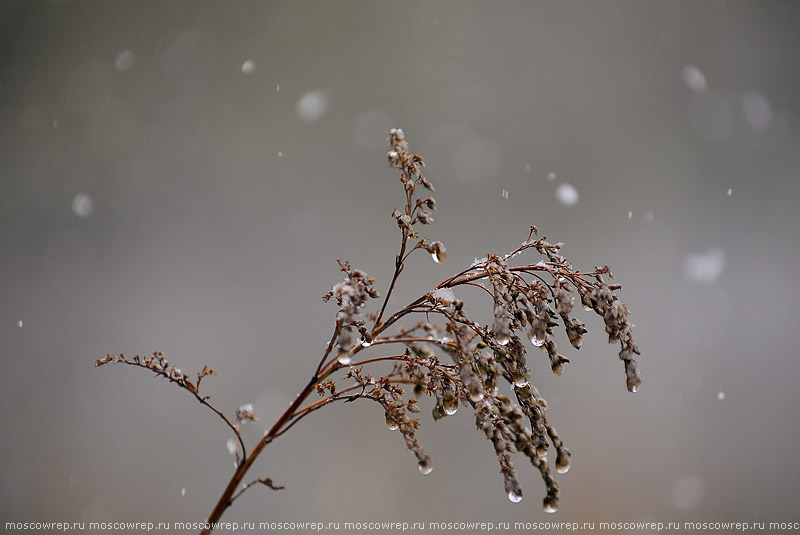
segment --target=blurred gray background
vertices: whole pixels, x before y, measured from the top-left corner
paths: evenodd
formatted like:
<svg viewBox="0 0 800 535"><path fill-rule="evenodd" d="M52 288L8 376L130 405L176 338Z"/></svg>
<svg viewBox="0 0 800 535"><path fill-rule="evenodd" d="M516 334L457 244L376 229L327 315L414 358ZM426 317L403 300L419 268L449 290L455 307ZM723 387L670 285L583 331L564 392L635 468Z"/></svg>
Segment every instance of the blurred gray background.
<svg viewBox="0 0 800 535"><path fill-rule="evenodd" d="M399 307L484 254L516 248L534 223L581 268L610 264L633 313L644 383L641 393L629 394L616 348L605 343L601 319L583 314L590 332L580 353L559 342L572 363L559 379L551 376L545 357L530 351L534 381L550 403L549 416L573 454L573 469L561 477L562 510L549 516L540 509L545 487L522 457L517 462L525 497L520 505L508 502L493 452L467 410L433 424L425 399L420 438L437 468L424 478L398 435L386 430L381 409L366 402L331 407L308 418L268 448L252 473L288 487L279 493L255 487L223 517L232 521L799 521L797 306L800 88L800 4L793 2L512 2L442 1L374 2L4 1L0 5L0 342L2 369L0 521L201 521L209 513L232 471L226 427L184 392L131 367L93 368L94 360L109 353L146 354L159 350L186 372L213 366L220 376L205 380L206 393L228 414L250 401L262 421L247 428L244 437L251 446L304 385L328 340L336 307L319 299L340 277L335 260L341 257L372 274L385 294L400 236L389 213L404 202L396 171L386 167L386 132L398 126L426 160L440 210L426 235L447 245L448 263L436 266L427 255L412 257L392 303Z"/></svg>

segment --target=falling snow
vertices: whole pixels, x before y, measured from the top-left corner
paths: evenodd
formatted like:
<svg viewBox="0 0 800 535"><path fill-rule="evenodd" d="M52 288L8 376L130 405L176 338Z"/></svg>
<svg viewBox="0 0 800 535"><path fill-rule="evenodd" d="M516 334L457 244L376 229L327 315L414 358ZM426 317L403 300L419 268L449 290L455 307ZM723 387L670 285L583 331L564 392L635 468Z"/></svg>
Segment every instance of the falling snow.
<svg viewBox="0 0 800 535"><path fill-rule="evenodd" d="M321 91L312 91L302 96L298 101L296 107L296 111L299 118L304 121L309 123L318 121L327 113L329 105L329 98Z"/></svg>
<svg viewBox="0 0 800 535"><path fill-rule="evenodd" d="M248 59L243 62L243 63L241 67L242 72L245 74L250 74L254 72L255 68L255 64L252 60Z"/></svg>
<svg viewBox="0 0 800 535"><path fill-rule="evenodd" d="M684 274L687 279L692 282L703 283L710 283L716 280L721 274L725 268L726 260L724 252L718 248L713 248L704 253L695 253L687 255L684 260L683 269Z"/></svg>
<svg viewBox="0 0 800 535"><path fill-rule="evenodd" d="M705 93L707 86L704 74L696 67L692 65L688 65L683 68L681 75L684 81L689 88L694 92L700 94Z"/></svg>
<svg viewBox="0 0 800 535"><path fill-rule="evenodd" d="M447 303L451 303L457 300L452 289L448 288L437 288L432 294L434 299L443 301Z"/></svg>
<svg viewBox="0 0 800 535"><path fill-rule="evenodd" d="M556 197L558 201L567 206L573 206L578 203L579 197L579 193L572 185L568 183L564 183L559 186L556 191Z"/></svg>
<svg viewBox="0 0 800 535"><path fill-rule="evenodd" d="M72 205L72 210L79 218L86 218L90 216L94 209L94 203L92 199L89 195L83 193L79 193L73 198Z"/></svg>
<svg viewBox="0 0 800 535"><path fill-rule="evenodd" d="M673 483L672 492L671 491L673 505L680 509L690 509L696 507L701 501L705 493L705 483L701 478L695 475L685 475L680 477Z"/></svg>
<svg viewBox="0 0 800 535"><path fill-rule="evenodd" d="M125 50L120 52L116 57L115 62L115 67L118 72L125 72L129 71L134 67L135 63L135 56L133 52L129 50Z"/></svg>

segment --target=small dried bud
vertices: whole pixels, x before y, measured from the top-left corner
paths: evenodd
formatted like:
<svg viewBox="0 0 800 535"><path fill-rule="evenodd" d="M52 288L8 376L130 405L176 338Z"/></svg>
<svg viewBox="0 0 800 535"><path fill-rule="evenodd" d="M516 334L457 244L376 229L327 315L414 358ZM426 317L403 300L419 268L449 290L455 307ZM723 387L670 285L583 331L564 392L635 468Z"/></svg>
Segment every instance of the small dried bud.
<svg viewBox="0 0 800 535"><path fill-rule="evenodd" d="M417 215L417 217L420 223L425 224L430 224L434 222L434 219L429 213L422 211Z"/></svg>
<svg viewBox="0 0 800 535"><path fill-rule="evenodd" d="M424 176L420 175L418 181L420 183L427 189L431 191L435 191L435 189L428 179Z"/></svg>

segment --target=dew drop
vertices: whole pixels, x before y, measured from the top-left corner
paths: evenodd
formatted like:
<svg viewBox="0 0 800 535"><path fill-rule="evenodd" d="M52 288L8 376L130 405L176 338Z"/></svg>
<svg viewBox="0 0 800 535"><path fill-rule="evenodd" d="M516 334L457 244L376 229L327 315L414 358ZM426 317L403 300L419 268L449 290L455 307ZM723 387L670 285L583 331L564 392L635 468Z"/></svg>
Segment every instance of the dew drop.
<svg viewBox="0 0 800 535"><path fill-rule="evenodd" d="M503 346L507 345L510 341L510 337L507 335L498 335L500 336L496 336L496 340L499 345Z"/></svg>
<svg viewBox="0 0 800 535"><path fill-rule="evenodd" d="M449 415L453 415L457 412L458 408L458 404L456 400L450 401L444 401L442 407L445 414Z"/></svg>
<svg viewBox="0 0 800 535"><path fill-rule="evenodd" d="M546 334L542 333L534 332L532 329L528 334L530 342L536 347L541 347L545 344L546 338Z"/></svg>
<svg viewBox="0 0 800 535"><path fill-rule="evenodd" d="M513 378L514 386L517 388L522 388L526 387L529 383L529 382L525 377L524 375L518 375L520 376L516 376Z"/></svg>
<svg viewBox="0 0 800 535"><path fill-rule="evenodd" d="M628 387L629 392L633 393L637 393L639 391L640 387L638 384L633 384Z"/></svg>
<svg viewBox="0 0 800 535"><path fill-rule="evenodd" d="M511 490L513 491L509 491L508 495L508 499L513 503L519 503L522 499L522 494L517 491Z"/></svg>
<svg viewBox="0 0 800 535"><path fill-rule="evenodd" d="M427 475L431 473L433 469L432 461L428 458L418 463L420 472L424 475Z"/></svg>
<svg viewBox="0 0 800 535"><path fill-rule="evenodd" d="M386 422L387 428L391 431L397 430L399 428L399 424L387 413L385 416L385 420Z"/></svg>
<svg viewBox="0 0 800 535"><path fill-rule="evenodd" d="M559 463L557 460L557 466L556 468L558 473L563 474L568 473L571 467L571 463L567 460L563 460Z"/></svg>
<svg viewBox="0 0 800 535"><path fill-rule="evenodd" d="M352 356L348 353L344 353L340 355L339 355L337 359L339 363L343 365L347 365L351 364L352 360Z"/></svg>
<svg viewBox="0 0 800 535"><path fill-rule="evenodd" d="M481 391L477 391L475 392L471 392L469 395L470 400L475 403L477 403L483 400L484 398L484 393Z"/></svg>
<svg viewBox="0 0 800 535"><path fill-rule="evenodd" d="M543 506L543 510L547 513L554 513L558 510L558 506L549 502L545 502Z"/></svg>
<svg viewBox="0 0 800 535"><path fill-rule="evenodd" d="M369 347L373 344L372 340L369 340L365 339L361 341L361 346L367 348L365 347Z"/></svg>

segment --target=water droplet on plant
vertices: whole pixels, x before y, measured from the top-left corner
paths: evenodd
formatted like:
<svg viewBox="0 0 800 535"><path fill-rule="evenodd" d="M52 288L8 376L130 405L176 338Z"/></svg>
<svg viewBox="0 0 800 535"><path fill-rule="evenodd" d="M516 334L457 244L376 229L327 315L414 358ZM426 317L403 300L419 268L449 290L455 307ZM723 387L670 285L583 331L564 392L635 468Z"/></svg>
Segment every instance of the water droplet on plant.
<svg viewBox="0 0 800 535"><path fill-rule="evenodd" d="M545 502L543 506L543 510L547 513L554 513L558 510L558 506L555 504L549 502Z"/></svg>
<svg viewBox="0 0 800 535"><path fill-rule="evenodd" d="M456 399L450 400L443 400L442 406L444 413L448 415L452 415L456 413L458 409L458 403Z"/></svg>
<svg viewBox="0 0 800 535"><path fill-rule="evenodd" d="M505 334L501 334L503 335L498 335L496 336L496 340L499 345L503 346L507 345L510 341L510 336L509 336Z"/></svg>
<svg viewBox="0 0 800 535"><path fill-rule="evenodd" d="M441 242L435 242L427 249L430 253L435 263L445 263L447 256L446 249Z"/></svg>
<svg viewBox="0 0 800 535"><path fill-rule="evenodd" d="M343 365L347 365L351 364L352 360L352 356L348 353L344 353L340 355L339 355L337 359L339 363Z"/></svg>
<svg viewBox="0 0 800 535"><path fill-rule="evenodd" d="M639 384L633 384L628 387L629 392L633 393L637 393L638 392L640 388Z"/></svg>
<svg viewBox="0 0 800 535"><path fill-rule="evenodd" d="M369 347L373 344L372 340L363 339L361 342L362 347Z"/></svg>
<svg viewBox="0 0 800 535"><path fill-rule="evenodd" d="M476 403L481 402L484 398L484 393L481 391L477 391L475 392L471 392L469 395L470 400Z"/></svg>
<svg viewBox="0 0 800 535"><path fill-rule="evenodd" d="M558 473L564 474L570 471L571 465L568 459L564 460L561 460L561 462L557 461L557 466L556 468Z"/></svg>
<svg viewBox="0 0 800 535"><path fill-rule="evenodd" d="M529 383L529 381L523 376L522 375L514 377L513 383L514 381L514 386L518 388L522 388L526 387Z"/></svg>
<svg viewBox="0 0 800 535"><path fill-rule="evenodd" d="M522 499L522 494L517 491L511 490L513 491L509 491L508 495L508 499L513 503L519 503Z"/></svg>
<svg viewBox="0 0 800 535"><path fill-rule="evenodd" d="M430 474L433 470L433 466L429 457L424 460L419 462L418 464L420 472L424 475Z"/></svg>
<svg viewBox="0 0 800 535"><path fill-rule="evenodd" d="M541 347L545 344L546 338L546 334L541 332L535 332L531 329L528 334L530 342L536 347Z"/></svg>
<svg viewBox="0 0 800 535"><path fill-rule="evenodd" d="M397 430L399 428L399 424L387 413L385 416L385 420L388 428L391 431Z"/></svg>

